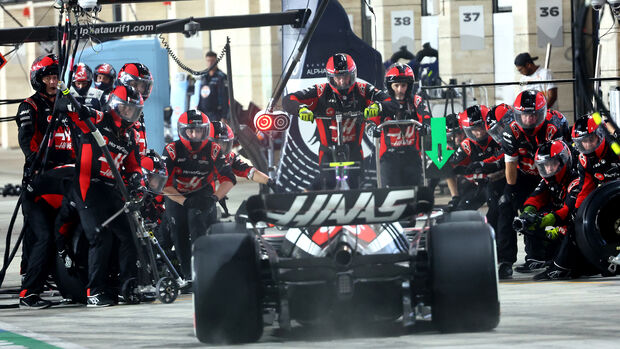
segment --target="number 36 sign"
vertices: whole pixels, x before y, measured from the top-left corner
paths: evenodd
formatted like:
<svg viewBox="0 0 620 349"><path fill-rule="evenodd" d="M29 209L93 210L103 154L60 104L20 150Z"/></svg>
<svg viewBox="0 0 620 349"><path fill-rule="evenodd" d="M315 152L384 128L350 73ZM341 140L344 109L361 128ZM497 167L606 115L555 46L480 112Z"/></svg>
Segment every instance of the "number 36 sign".
<svg viewBox="0 0 620 349"><path fill-rule="evenodd" d="M545 47L549 41L554 47L563 47L563 30L562 23L563 19L562 14L562 0L537 0L536 5L537 43L539 47Z"/></svg>

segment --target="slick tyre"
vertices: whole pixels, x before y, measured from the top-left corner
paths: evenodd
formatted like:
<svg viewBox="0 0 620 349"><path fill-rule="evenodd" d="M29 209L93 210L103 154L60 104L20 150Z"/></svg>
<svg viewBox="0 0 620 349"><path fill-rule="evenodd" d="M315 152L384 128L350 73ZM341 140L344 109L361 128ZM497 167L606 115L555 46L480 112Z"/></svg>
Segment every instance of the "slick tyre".
<svg viewBox="0 0 620 349"><path fill-rule="evenodd" d="M86 304L87 299L85 290L86 283L80 277L78 271L71 273L65 268L64 261L58 256L55 257L55 278L58 289L63 298L70 299L76 302Z"/></svg>
<svg viewBox="0 0 620 349"><path fill-rule="evenodd" d="M463 210L461 211L454 211L445 213L441 216L440 223L459 222L463 222L472 221L485 223L487 219L477 211L473 210Z"/></svg>
<svg viewBox="0 0 620 349"><path fill-rule="evenodd" d="M493 329L498 325L500 310L498 291L495 245L493 230L489 225L481 222L468 221L439 224L433 227L429 235L429 255L432 321L441 332L455 332L484 331Z"/></svg>
<svg viewBox="0 0 620 349"><path fill-rule="evenodd" d="M575 221L575 231L577 244L584 257L601 272L607 275L617 273L618 268L614 265L609 263L608 259L612 256L617 256L620 249L620 211L617 210L620 205L620 182L614 181L600 186L589 195L583 202L577 211Z"/></svg>
<svg viewBox="0 0 620 349"><path fill-rule="evenodd" d="M245 233L249 233L244 224L242 224L235 222L222 222L220 223L216 223L210 226L207 235L219 235L224 234Z"/></svg>
<svg viewBox="0 0 620 349"><path fill-rule="evenodd" d="M263 330L263 324L261 300L262 300L259 274L258 253L255 241L251 235L244 233L230 233L201 236L195 243L193 247L193 260L194 290L193 297L195 321L195 332L198 340L204 343L240 343L255 342L261 337Z"/></svg>

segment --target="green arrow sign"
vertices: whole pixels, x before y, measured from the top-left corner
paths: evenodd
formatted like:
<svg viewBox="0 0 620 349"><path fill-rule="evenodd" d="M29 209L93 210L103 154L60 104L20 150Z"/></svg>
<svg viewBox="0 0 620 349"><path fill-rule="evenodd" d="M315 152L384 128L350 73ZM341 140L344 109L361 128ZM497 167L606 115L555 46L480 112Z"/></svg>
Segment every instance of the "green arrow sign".
<svg viewBox="0 0 620 349"><path fill-rule="evenodd" d="M447 148L446 119L442 117L440 118L431 118L431 129L432 149L425 152L429 157L436 165L440 169L444 166L454 151Z"/></svg>

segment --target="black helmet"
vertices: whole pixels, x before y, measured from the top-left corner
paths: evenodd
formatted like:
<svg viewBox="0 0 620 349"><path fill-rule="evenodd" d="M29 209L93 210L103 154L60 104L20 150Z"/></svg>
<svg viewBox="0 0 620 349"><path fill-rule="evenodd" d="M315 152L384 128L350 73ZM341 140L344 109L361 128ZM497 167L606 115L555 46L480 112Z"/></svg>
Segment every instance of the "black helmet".
<svg viewBox="0 0 620 349"><path fill-rule="evenodd" d="M209 140L220 145L223 154L227 154L231 152L233 147L234 139L234 134L232 130L228 125L221 121L213 121L209 129Z"/></svg>
<svg viewBox="0 0 620 349"><path fill-rule="evenodd" d="M560 140L552 140L541 145L536 152L535 157L535 164L540 175L547 181L554 181L561 184L567 171L571 166L572 159L570 150L567 144Z"/></svg>
<svg viewBox="0 0 620 349"><path fill-rule="evenodd" d="M514 102L514 112L515 120L522 130L532 134L537 132L546 119L547 111L547 104L545 96L542 92L534 90L526 90L519 93Z"/></svg>
<svg viewBox="0 0 620 349"><path fill-rule="evenodd" d="M160 155L154 149L147 149L145 156L142 157L141 162L142 171L144 176L144 180L146 185L152 192L159 193L163 190L168 178L168 174L165 163Z"/></svg>
<svg viewBox="0 0 620 349"><path fill-rule="evenodd" d="M43 76L54 75L59 75L59 64L58 57L54 54L49 54L37 57L34 61L31 66L30 73L30 81L31 85L35 91L41 92L45 92L45 85L42 80Z"/></svg>
<svg viewBox="0 0 620 349"><path fill-rule="evenodd" d="M126 63L121 69L118 75L117 84L121 84L126 86L130 86L136 89L142 96L145 101L148 99L153 87L153 78L148 68L144 64L138 63Z"/></svg>
<svg viewBox="0 0 620 349"><path fill-rule="evenodd" d="M110 64L106 63L102 63L95 67L94 76L94 84L95 88L105 91L112 88L116 79L116 72L114 68ZM109 78L109 82L105 83L97 81L99 75L105 76Z"/></svg>
<svg viewBox="0 0 620 349"><path fill-rule="evenodd" d="M390 96L394 97L395 93L391 85L398 82L407 84L407 88L405 96L410 96L415 77L412 69L408 64L395 63L390 66L386 72L384 82L387 90Z"/></svg>
<svg viewBox="0 0 620 349"><path fill-rule="evenodd" d="M79 95L85 96L89 89L92 84L93 74L91 68L87 65L83 63L79 63L76 65L74 65L73 70L72 86ZM86 82L87 84L85 87L79 88L76 86L75 82Z"/></svg>
<svg viewBox="0 0 620 349"><path fill-rule="evenodd" d="M459 114L459 123L468 138L477 142L487 140L488 138L485 121L488 113L488 108L482 104L481 106L475 105L467 108L466 110Z"/></svg>
<svg viewBox="0 0 620 349"><path fill-rule="evenodd" d="M327 62L326 67L328 82L334 91L341 94L346 94L350 92L355 83L357 72L356 64L355 63L350 55L343 53L337 53L330 57ZM348 77L348 81L340 81L341 78L345 78Z"/></svg>
<svg viewBox="0 0 620 349"><path fill-rule="evenodd" d="M143 100L140 94L134 88L123 86L117 86L109 95L106 106L106 111L110 112L115 119L115 123L120 126L122 121L131 125L138 120L143 108Z"/></svg>
<svg viewBox="0 0 620 349"><path fill-rule="evenodd" d="M200 111L196 110L189 110L179 116L177 127L179 137L183 145L191 152L200 151L208 142L210 123L208 116ZM202 131L197 134L196 131Z"/></svg>

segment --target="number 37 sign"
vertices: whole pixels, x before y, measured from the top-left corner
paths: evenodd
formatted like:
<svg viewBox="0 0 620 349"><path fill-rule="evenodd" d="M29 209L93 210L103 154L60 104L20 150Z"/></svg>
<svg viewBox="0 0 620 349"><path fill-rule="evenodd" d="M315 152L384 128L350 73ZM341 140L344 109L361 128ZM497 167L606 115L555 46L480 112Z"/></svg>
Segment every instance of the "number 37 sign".
<svg viewBox="0 0 620 349"><path fill-rule="evenodd" d="M484 25L483 6L460 6L459 9L460 36L461 50L480 50L484 49Z"/></svg>
<svg viewBox="0 0 620 349"><path fill-rule="evenodd" d="M563 47L563 30L562 23L563 19L562 14L562 0L537 0L536 5L537 43L539 47L545 47L549 41L554 47Z"/></svg>

